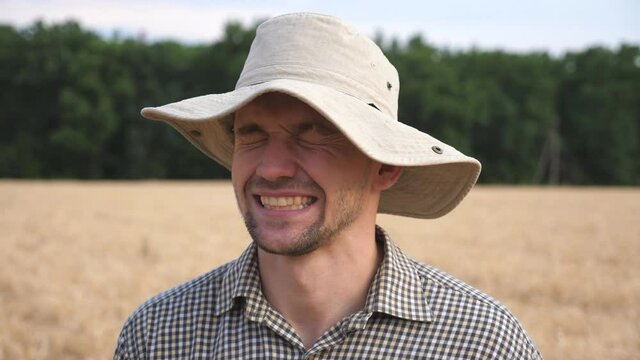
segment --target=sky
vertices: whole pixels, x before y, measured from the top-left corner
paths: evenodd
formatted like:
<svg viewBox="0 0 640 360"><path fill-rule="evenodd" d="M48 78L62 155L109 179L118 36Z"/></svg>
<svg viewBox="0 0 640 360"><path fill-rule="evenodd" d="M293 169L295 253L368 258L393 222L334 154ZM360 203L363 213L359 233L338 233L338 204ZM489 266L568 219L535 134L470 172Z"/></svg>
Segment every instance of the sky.
<svg viewBox="0 0 640 360"><path fill-rule="evenodd" d="M365 34L372 37L377 33L402 40L419 33L430 43L438 47L463 50L473 47L490 50L499 49L514 52L545 51L559 55L568 51L579 51L590 46L599 45L615 48L622 42L640 44L640 0L543 0L529 1L507 0L389 0L385 1L337 0L185 0L181 1L109 0L0 0L0 23L22 28L28 26L38 19L50 24L74 19L87 28L109 37L117 31L121 36L143 36L149 41L170 39L188 43L205 43L219 39L225 24L232 19L248 25L258 20L285 13L302 11L322 13L340 17Z"/></svg>

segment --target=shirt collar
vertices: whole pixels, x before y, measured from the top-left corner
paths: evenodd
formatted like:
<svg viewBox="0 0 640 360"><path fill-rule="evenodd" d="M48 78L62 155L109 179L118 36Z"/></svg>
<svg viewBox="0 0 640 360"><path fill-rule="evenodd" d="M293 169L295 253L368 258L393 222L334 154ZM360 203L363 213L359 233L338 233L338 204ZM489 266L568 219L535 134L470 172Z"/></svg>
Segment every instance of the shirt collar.
<svg viewBox="0 0 640 360"><path fill-rule="evenodd" d="M365 321L375 312L384 313L392 316L415 321L432 321L432 313L427 302L425 281L419 276L414 262L401 251L381 227L376 226L376 242L384 247L384 258L370 288L361 318ZM269 307L267 302L262 293L258 266L256 245L252 243L242 254L239 258L228 265L228 269L222 280L221 286L218 291L215 315L217 316L231 309L239 300L243 300L245 305L245 315L256 321L262 321Z"/></svg>
<svg viewBox="0 0 640 360"><path fill-rule="evenodd" d="M249 247L242 253L240 257L228 265L229 267L224 276L219 290L217 296L215 316L218 316L225 312L230 310L237 302L243 300L245 304L245 314L257 320L262 319L265 315L268 308L266 299L262 293L257 258L257 246L252 242Z"/></svg>
<svg viewBox="0 0 640 360"><path fill-rule="evenodd" d="M432 314L426 298L426 280L419 275L414 261L407 257L395 244L385 231L380 227L376 225L376 241L384 246L385 255L369 291L364 311L368 313L378 312L409 320L420 321L432 321Z"/></svg>

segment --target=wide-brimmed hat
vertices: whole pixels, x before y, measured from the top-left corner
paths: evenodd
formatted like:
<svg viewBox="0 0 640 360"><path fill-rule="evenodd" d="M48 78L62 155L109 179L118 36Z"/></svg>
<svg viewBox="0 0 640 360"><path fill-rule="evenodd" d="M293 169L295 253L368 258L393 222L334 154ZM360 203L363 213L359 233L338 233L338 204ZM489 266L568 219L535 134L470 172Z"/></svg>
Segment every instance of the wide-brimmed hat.
<svg viewBox="0 0 640 360"><path fill-rule="evenodd" d="M397 71L376 44L335 17L304 13L276 16L260 25L235 89L231 92L201 96L158 107L146 107L141 112L145 118L164 121L176 129L200 150L227 168L231 168L233 151L232 118L234 112L260 95L270 92L282 92L297 98L309 105L331 122L366 155L379 162L404 167L403 173L396 184L382 193L378 212L421 218L436 218L448 213L461 201L474 185L480 173L481 163L427 134L397 121L399 82Z"/></svg>

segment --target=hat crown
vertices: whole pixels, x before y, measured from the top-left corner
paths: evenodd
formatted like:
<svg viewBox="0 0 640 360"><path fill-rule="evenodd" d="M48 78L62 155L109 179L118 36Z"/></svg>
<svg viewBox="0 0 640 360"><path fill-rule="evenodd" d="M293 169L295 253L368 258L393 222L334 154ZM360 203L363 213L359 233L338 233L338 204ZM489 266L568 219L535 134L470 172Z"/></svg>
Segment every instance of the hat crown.
<svg viewBox="0 0 640 360"><path fill-rule="evenodd" d="M258 28L242 72L236 85L236 89L278 79L299 80L329 87L352 96L375 107L397 121L399 86L398 73L376 44L335 17L305 13L297 13L275 17L261 24Z"/></svg>

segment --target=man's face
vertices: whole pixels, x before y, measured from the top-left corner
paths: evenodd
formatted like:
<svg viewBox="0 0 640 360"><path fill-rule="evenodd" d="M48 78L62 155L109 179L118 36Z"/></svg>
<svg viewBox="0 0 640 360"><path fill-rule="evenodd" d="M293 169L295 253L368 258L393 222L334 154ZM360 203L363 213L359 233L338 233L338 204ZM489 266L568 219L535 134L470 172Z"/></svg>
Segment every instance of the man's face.
<svg viewBox="0 0 640 360"><path fill-rule="evenodd" d="M269 93L258 98L236 112L234 123L235 144L232 171L232 180L239 207L254 242L262 249L271 253L294 256L311 252L331 239L359 218L363 204L372 199L371 180L374 170L373 162L362 153L338 130L328 121L306 104L285 94Z"/></svg>

